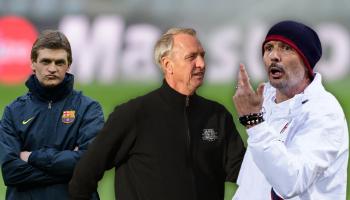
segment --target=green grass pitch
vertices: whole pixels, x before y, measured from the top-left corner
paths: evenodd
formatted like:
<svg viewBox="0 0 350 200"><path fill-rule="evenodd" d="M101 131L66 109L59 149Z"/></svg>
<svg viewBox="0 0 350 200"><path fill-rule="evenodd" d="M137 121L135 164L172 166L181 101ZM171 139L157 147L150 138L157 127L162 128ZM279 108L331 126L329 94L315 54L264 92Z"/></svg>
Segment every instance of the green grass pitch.
<svg viewBox="0 0 350 200"><path fill-rule="evenodd" d="M112 85L104 85L96 84L85 86L77 85L76 90L82 90L86 96L87 95L100 102L103 108L106 119L115 106L132 98L141 95L158 87L161 83L151 83L147 84L139 83L116 83ZM217 85L211 85L205 84L199 89L198 93L201 95L214 100L225 105L228 110L233 114L236 125L244 141L246 141L246 134L243 127L238 123L234 108L231 100L234 90L233 84ZM326 88L334 94L338 99L343 107L343 108L349 123L350 121L350 92L347 92L350 85L350 78L342 80L327 83ZM6 105L12 101L17 97L25 93L27 89L23 86L6 86L0 85L0 112L1 116ZM105 173L104 178L100 181L98 189L102 200L110 200L114 199L114 170L110 170ZM234 184L226 184L225 199L229 200L236 188ZM6 186L3 185L2 177L0 177L0 199L5 199ZM348 182L348 200L350 200L349 191L349 179Z"/></svg>

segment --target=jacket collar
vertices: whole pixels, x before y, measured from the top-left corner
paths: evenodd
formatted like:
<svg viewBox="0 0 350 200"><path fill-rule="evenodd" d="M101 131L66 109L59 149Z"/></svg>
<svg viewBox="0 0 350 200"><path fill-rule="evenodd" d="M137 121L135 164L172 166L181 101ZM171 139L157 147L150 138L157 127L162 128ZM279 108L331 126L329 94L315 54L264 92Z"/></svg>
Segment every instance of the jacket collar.
<svg viewBox="0 0 350 200"><path fill-rule="evenodd" d="M305 87L304 94L308 96L318 95L321 91L325 90L322 84L322 78L321 74L317 73L316 72L313 80L306 88Z"/></svg>
<svg viewBox="0 0 350 200"><path fill-rule="evenodd" d="M289 113L298 113L302 106L310 104L309 100L310 101L315 98L319 98L319 94L323 91L325 90L322 84L322 78L321 74L317 73L316 72L313 81L306 87L302 93L297 94L292 98L288 100L283 104L287 103L289 108ZM264 97L267 98L267 101L273 102L275 97L276 91L276 89L269 84L271 83L267 83L265 86Z"/></svg>
<svg viewBox="0 0 350 200"><path fill-rule="evenodd" d="M164 100L175 109L180 109L181 111L185 109L185 107L192 107L195 102L198 98L198 96L195 92L193 95L186 96L188 95L184 95L178 92L169 86L165 79L164 81L163 79L163 83L160 89L161 95Z"/></svg>
<svg viewBox="0 0 350 200"><path fill-rule="evenodd" d="M55 102L62 99L67 96L72 92L73 88L74 81L74 77L72 74L66 73L64 80L58 85L52 88L47 88L42 86L39 82L35 75L33 74L29 77L25 84L29 90L29 92L35 96L36 97L44 101L50 101Z"/></svg>

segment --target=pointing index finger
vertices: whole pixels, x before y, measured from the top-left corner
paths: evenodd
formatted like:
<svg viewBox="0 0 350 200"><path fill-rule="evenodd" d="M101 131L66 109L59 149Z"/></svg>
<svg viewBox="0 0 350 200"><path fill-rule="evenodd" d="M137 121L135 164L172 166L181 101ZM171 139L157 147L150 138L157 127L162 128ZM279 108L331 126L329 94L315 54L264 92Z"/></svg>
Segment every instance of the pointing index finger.
<svg viewBox="0 0 350 200"><path fill-rule="evenodd" d="M242 64L240 64L240 67L238 79L238 84L242 87L247 87L251 88L251 86L249 81L249 77L246 70L245 71L245 66Z"/></svg>

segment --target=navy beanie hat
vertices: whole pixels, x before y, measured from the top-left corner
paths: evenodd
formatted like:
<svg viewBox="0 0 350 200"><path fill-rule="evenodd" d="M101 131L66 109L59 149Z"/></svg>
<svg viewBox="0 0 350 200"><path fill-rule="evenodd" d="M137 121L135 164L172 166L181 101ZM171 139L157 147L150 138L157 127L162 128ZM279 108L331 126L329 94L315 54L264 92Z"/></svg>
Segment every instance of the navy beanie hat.
<svg viewBox="0 0 350 200"><path fill-rule="evenodd" d="M307 68L312 78L314 76L313 69L321 57L322 53L322 48L321 43L317 34L314 30L307 26L301 23L293 21L282 21L272 26L268 32L262 46L267 42L272 40L276 41L280 41L285 43L289 45L298 52ZM264 48L262 48L263 53L264 55Z"/></svg>

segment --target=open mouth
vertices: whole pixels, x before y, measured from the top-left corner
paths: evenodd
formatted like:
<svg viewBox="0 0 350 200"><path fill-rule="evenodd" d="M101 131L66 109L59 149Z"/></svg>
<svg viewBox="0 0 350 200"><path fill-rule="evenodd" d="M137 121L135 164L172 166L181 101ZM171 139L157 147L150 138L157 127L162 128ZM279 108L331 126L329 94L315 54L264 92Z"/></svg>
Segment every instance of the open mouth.
<svg viewBox="0 0 350 200"><path fill-rule="evenodd" d="M269 72L272 78L279 78L283 75L284 71L283 68L280 67L276 65L272 66L271 66L269 70Z"/></svg>

